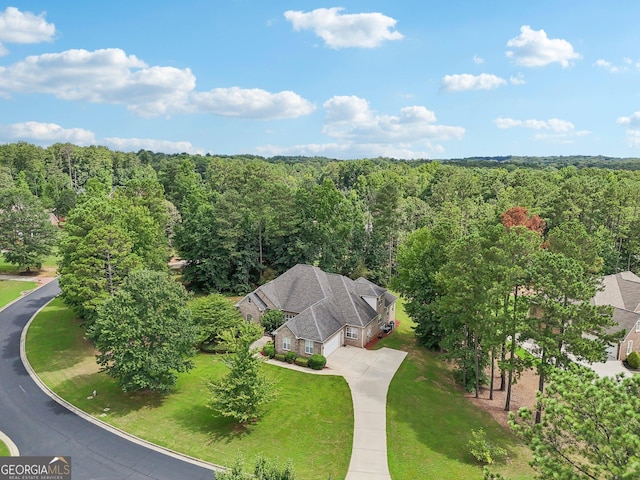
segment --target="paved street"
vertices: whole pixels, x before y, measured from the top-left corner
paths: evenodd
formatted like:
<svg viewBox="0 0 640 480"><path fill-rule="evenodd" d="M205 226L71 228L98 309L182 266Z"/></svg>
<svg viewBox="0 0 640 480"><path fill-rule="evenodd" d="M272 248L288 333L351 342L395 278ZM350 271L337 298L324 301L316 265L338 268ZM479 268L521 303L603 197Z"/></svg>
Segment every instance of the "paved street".
<svg viewBox="0 0 640 480"><path fill-rule="evenodd" d="M73 480L151 480L193 480L214 478L213 470L183 460L130 441L84 419L59 404L41 390L29 375L20 358L20 336L23 328L36 311L59 292L57 281L53 281L4 309L0 314L0 430L14 442L22 455L57 456L71 456Z"/></svg>

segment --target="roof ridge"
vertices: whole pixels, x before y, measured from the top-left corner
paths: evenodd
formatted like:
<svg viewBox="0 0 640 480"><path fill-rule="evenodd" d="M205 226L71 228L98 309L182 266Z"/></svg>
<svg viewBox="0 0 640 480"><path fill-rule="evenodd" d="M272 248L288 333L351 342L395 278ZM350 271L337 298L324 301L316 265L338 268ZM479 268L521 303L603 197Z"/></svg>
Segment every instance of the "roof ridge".
<svg viewBox="0 0 640 480"><path fill-rule="evenodd" d="M329 297L318 272L322 272L326 277L327 273L315 266L312 266L312 268L316 277L316 278L324 296L324 300L325 299ZM314 302L317 303L319 302Z"/></svg>
<svg viewBox="0 0 640 480"><path fill-rule="evenodd" d="M364 323L360 314L360 313L357 308L353 299L353 295L352 293L347 287L345 280L346 276L345 278L343 275L341 279L346 291L347 291L348 296L354 310L361 324L365 324Z"/></svg>

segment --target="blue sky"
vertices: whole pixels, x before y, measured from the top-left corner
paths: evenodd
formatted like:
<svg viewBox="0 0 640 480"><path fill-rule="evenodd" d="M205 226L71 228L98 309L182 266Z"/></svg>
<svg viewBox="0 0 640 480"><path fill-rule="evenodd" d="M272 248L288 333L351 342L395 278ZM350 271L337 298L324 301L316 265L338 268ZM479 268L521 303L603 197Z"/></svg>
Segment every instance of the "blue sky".
<svg viewBox="0 0 640 480"><path fill-rule="evenodd" d="M640 2L564 1L356 1L325 3L306 1L218 0L76 2L67 0L27 1L0 4L0 143L24 141L45 146L58 142L105 145L113 149L222 154L317 155L338 158L452 158L503 155L602 155L622 157L640 156Z"/></svg>

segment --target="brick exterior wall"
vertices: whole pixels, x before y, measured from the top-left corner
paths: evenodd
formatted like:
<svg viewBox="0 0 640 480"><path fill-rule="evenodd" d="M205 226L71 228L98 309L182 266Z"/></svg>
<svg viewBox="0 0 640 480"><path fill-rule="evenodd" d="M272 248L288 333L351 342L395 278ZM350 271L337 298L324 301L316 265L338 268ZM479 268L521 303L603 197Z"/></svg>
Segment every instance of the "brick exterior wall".
<svg viewBox="0 0 640 480"><path fill-rule="evenodd" d="M627 357L627 351L629 342L632 342L632 351L640 352L640 332L636 332L635 328L634 326L621 343L619 349L619 360L625 361Z"/></svg>
<svg viewBox="0 0 640 480"><path fill-rule="evenodd" d="M260 310L254 302L250 300L250 296L247 295L237 303L237 307L245 320L247 320L247 315L251 315L251 319L255 322L259 322L260 318L265 312ZM267 309L277 309L274 304L267 299L268 298L260 297L267 306Z"/></svg>
<svg viewBox="0 0 640 480"><path fill-rule="evenodd" d="M275 336L274 344L275 342L276 353L286 353L289 351L294 351L298 357L310 357L312 354L305 353L305 339L296 339L295 336L287 326L282 326ZM313 349L313 354L322 354L322 344L318 342L314 342ZM290 350L285 350L283 347L283 342L284 338L290 338L291 346Z"/></svg>

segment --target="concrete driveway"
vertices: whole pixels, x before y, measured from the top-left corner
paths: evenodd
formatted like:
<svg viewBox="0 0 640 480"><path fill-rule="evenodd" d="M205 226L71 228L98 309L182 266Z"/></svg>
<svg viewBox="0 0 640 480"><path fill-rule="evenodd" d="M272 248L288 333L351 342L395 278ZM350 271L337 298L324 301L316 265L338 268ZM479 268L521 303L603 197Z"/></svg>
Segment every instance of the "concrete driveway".
<svg viewBox="0 0 640 480"><path fill-rule="evenodd" d="M354 434L351 459L346 480L391 480L387 460L386 427L386 397L391 380L407 354L406 352L385 348L378 350L368 350L346 346L338 349L327 358L328 369L345 377L351 390L354 412Z"/></svg>

